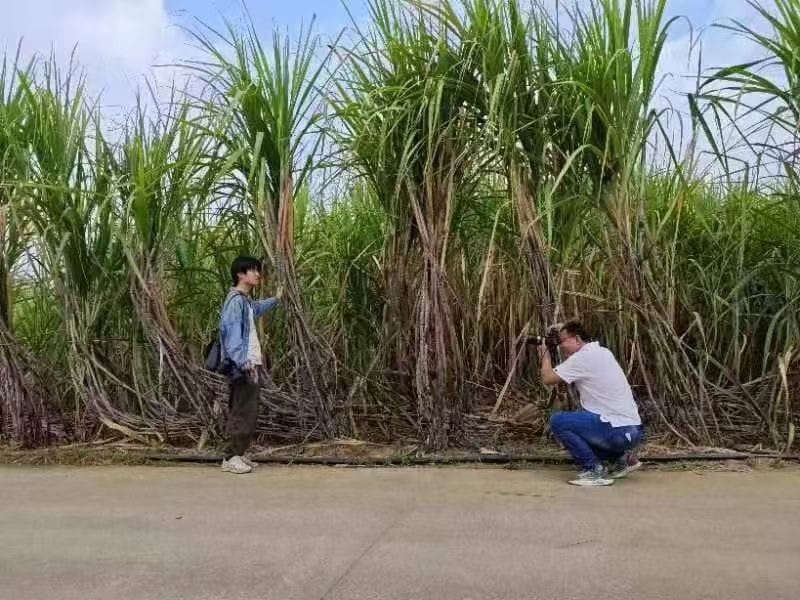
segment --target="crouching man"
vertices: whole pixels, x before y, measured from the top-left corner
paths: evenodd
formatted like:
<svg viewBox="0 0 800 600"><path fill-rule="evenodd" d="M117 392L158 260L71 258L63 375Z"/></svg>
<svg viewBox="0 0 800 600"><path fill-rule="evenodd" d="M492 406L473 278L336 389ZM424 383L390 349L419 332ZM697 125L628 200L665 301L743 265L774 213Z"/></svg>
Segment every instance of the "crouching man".
<svg viewBox="0 0 800 600"><path fill-rule="evenodd" d="M575 385L582 409L575 412L556 412L551 418L550 425L553 434L571 455L582 471L577 479L569 482L575 486L605 486L613 484L615 479L623 477L642 466L633 450L643 439L644 434L638 409L626 376L611 351L592 340L580 322L571 321L559 326L559 348L565 360L554 368L549 354L543 344L539 349L542 381L549 386L563 382ZM603 463L610 463L610 471Z"/></svg>
<svg viewBox="0 0 800 600"><path fill-rule="evenodd" d="M237 257L231 265L232 287L226 298L221 312L219 328L221 359L225 364L230 387L229 416L226 428L227 444L222 465L222 471L237 474L251 473L256 464L245 456L255 434L259 410L262 351L256 324L259 317L276 307L280 302L280 290L275 298L256 301L251 299L252 290L260 284L262 266L260 260L250 257Z"/></svg>

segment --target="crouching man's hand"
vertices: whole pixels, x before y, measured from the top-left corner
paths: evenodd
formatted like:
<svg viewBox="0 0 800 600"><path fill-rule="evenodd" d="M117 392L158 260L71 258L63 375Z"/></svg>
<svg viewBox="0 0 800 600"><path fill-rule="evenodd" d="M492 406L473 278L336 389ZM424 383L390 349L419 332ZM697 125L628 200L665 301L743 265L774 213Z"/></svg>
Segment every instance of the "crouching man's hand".
<svg viewBox="0 0 800 600"><path fill-rule="evenodd" d="M550 354L545 344L541 344L538 348L540 363L540 374L542 381L545 385L556 385L562 382L562 380L553 368Z"/></svg>

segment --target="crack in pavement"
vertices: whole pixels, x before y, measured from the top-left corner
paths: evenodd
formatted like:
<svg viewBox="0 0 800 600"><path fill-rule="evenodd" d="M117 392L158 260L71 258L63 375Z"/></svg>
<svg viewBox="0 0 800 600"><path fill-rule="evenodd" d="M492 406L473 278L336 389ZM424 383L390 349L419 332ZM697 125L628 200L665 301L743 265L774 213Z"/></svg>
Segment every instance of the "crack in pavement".
<svg viewBox="0 0 800 600"><path fill-rule="evenodd" d="M326 600L330 595L348 575L352 572L355 567L377 544L386 534L415 509L415 507L411 507L403 512L394 520L381 530L376 537L351 563L345 570L327 589L320 598L320 600Z"/></svg>
<svg viewBox="0 0 800 600"><path fill-rule="evenodd" d="M593 543L599 541L593 537L589 539L583 539L562 545L555 546L556 549L565 549L581 545Z"/></svg>

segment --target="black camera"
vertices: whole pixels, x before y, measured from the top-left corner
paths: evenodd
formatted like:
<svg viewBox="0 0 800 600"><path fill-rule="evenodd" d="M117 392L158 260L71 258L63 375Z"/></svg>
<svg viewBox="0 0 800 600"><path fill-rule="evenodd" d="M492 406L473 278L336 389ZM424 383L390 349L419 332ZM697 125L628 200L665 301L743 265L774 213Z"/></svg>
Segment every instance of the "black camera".
<svg viewBox="0 0 800 600"><path fill-rule="evenodd" d="M558 348L560 341L559 333L558 329L554 327L549 329L545 335L528 336L526 340L526 343L536 346L546 345L548 349L554 350Z"/></svg>

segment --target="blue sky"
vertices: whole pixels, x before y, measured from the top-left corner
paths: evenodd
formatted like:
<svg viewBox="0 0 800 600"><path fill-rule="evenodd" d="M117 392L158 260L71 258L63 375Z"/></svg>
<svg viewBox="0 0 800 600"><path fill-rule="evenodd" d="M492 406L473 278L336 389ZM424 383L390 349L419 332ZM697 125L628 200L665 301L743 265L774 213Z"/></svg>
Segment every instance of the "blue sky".
<svg viewBox="0 0 800 600"><path fill-rule="evenodd" d="M266 31L271 30L275 25L292 31L316 18L316 26L321 33L333 36L350 22L344 5L338 0L248 0L247 5L254 22ZM242 15L242 0L166 0L164 9L177 20L184 20L188 17L197 18L207 23L220 22L223 16L235 20ZM352 0L346 4L348 8L356 17L363 17L366 13L366 4L361 0Z"/></svg>

